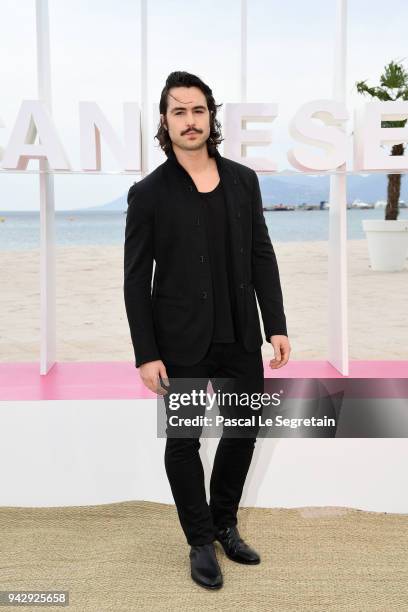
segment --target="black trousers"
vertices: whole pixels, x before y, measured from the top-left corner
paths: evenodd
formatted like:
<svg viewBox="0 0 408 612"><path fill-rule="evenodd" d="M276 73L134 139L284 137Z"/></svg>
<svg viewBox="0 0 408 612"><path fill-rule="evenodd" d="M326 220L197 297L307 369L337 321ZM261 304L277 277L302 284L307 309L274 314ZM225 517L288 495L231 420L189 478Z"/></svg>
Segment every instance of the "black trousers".
<svg viewBox="0 0 408 612"><path fill-rule="evenodd" d="M191 437L176 437L166 429L165 468L175 502L180 522L188 543L193 546L213 542L215 538L215 528L221 528L237 524L237 512L247 474L252 458L259 427L255 426L246 427L244 436L242 427L231 431L231 427L224 427L216 451L210 482L210 502L207 504L203 467L199 453L201 427L195 427ZM179 366L164 362L170 385L167 389L169 394L180 388L180 378L184 388L189 384L197 390L197 386L205 389L210 379L214 391L231 392L242 394L264 393L264 375L261 349L248 353L239 341L232 343L212 343L204 358L197 364L190 366ZM220 412L224 416L250 416L255 411L239 402L235 404L230 400L228 405L217 404ZM164 395L167 419L173 412L169 407L168 395ZM206 411L205 405L201 410L203 415ZM256 411L257 416L262 413L261 409Z"/></svg>

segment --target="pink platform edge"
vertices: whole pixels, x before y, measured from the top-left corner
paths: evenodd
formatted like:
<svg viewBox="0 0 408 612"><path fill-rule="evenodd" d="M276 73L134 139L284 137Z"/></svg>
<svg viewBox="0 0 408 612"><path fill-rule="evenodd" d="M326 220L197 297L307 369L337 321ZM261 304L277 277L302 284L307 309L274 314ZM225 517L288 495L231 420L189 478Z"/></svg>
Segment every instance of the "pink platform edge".
<svg viewBox="0 0 408 612"><path fill-rule="evenodd" d="M109 361L111 362L56 362L47 375L40 375L38 362L12 363L0 363L0 401L58 400L69 399L79 400L102 399L154 399L156 395L148 390L140 380L139 372L132 362ZM322 360L292 360L283 368L272 370L269 366L269 360L264 360L265 378L344 378L329 362ZM348 378L361 378L386 379L408 378L408 361L395 360L391 361L358 360L350 362Z"/></svg>

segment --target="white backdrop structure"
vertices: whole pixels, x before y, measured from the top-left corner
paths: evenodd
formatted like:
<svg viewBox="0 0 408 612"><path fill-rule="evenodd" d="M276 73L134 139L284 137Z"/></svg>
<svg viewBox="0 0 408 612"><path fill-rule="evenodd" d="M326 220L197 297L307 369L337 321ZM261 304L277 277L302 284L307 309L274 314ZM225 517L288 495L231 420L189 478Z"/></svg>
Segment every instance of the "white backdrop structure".
<svg viewBox="0 0 408 612"><path fill-rule="evenodd" d="M329 316L327 360L343 375L348 375L347 294L346 243L346 173L344 164L330 173L330 187L329 236L328 261ZM56 170L51 170L47 160L39 158L40 204L40 308L41 312L40 327L40 374L45 376L56 361L56 289L55 210L53 174ZM49 28L48 0L36 0L37 46L38 98L45 104L50 116L52 115L50 35ZM148 171L148 145L149 141L147 76L148 72L148 0L140 0L140 88L141 134L140 153L140 173L143 177ZM333 102L345 103L346 56L346 0L336 0L337 6L333 55ZM242 103L247 101L247 0L241 0L240 96ZM233 104L229 104L229 119L226 126L225 155L234 148L233 139L228 140L228 124L233 118ZM270 104L255 104L257 113L262 115L262 105L266 114L270 114L274 107ZM82 173L88 173L93 161L84 157ZM82 102L81 122L91 110ZM262 131L257 131L258 143L262 138ZM61 147L60 158L64 160L64 153ZM109 140L114 145L114 135ZM2 171L12 171L5 166ZM81 140L85 138L81 131ZM265 168L272 171L276 168Z"/></svg>
<svg viewBox="0 0 408 612"><path fill-rule="evenodd" d="M148 120L148 1L140 0L140 56L139 61L140 101L123 103L124 146L120 141L99 106L93 101L79 101L81 171L72 169L52 120L51 61L48 0L36 0L38 100L24 100L22 104L6 150L0 148L1 172L39 173L40 220L40 374L45 376L56 361L56 268L54 173L144 175L148 173L148 146L151 139ZM354 168L350 171L345 165L347 138L345 123L349 117L345 104L347 41L347 0L336 0L334 31L332 99L313 100L302 105L289 124L289 133L299 143L323 148L325 155L319 155L309 147L295 146L288 152L287 158L297 171L330 175L328 260L328 298L327 361L343 375L349 376L347 269L347 175L364 172L407 172L407 156L384 156L380 143L391 144L408 141L408 128L381 128L381 120L404 119L408 114L408 101L370 102L355 112L354 131ZM272 131L241 129L243 121L272 121L278 116L278 103L247 103L247 0L241 0L240 75L240 103L226 103L223 129L225 134L224 155L245 163L260 173L292 174L290 170L278 172L274 161L267 158L242 157L242 149L252 145L269 144L272 140ZM101 132L107 147L125 171L106 172L101 169ZM39 159L39 170L27 170L28 159ZM150 104L154 107L155 119L158 119L158 104ZM320 118L325 125L318 126L312 118ZM33 144L38 134L40 143Z"/></svg>

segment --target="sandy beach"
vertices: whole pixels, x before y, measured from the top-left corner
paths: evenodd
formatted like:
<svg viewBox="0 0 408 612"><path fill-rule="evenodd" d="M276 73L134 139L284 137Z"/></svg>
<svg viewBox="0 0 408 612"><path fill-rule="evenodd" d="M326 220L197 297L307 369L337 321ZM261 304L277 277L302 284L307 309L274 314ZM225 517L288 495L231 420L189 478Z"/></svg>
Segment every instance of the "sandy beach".
<svg viewBox="0 0 408 612"><path fill-rule="evenodd" d="M123 299L123 246L75 246L57 248L57 361L134 361L133 352ZM408 359L408 266L401 272L390 273L374 272L370 269L366 240L353 240L348 243L349 310L350 359ZM327 359L327 241L308 242L274 242L280 270L289 335L292 348L291 359ZM0 362L38 361L40 348L40 316L39 249L27 251L3 251L0 275L1 297L0 322ZM262 349L265 358L273 357L271 344L265 342Z"/></svg>

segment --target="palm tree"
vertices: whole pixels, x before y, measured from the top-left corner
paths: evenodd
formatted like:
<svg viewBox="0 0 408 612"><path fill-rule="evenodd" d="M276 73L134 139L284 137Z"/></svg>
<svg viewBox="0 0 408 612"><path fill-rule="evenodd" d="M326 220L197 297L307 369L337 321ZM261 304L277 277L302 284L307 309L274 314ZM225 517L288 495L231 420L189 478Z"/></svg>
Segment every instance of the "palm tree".
<svg viewBox="0 0 408 612"><path fill-rule="evenodd" d="M408 73L400 62L392 61L384 67L384 72L380 77L380 86L370 87L366 85L366 81L355 82L358 93L366 94L383 101L408 100ZM401 185L401 174L388 174L387 205L385 211L385 220L396 220L399 213L399 204ZM381 127L405 127L407 119L399 121L381 121ZM404 143L393 144L391 150L391 155L404 155Z"/></svg>

